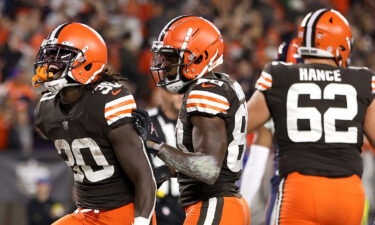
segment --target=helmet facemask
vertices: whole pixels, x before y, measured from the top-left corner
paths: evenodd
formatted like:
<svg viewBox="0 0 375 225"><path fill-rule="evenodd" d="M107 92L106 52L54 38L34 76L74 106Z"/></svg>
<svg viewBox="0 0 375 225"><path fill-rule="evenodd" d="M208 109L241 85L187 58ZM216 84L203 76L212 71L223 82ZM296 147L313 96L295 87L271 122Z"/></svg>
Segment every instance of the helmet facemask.
<svg viewBox="0 0 375 225"><path fill-rule="evenodd" d="M56 92L67 86L76 86L81 84L77 82L70 76L71 70L78 67L83 64L86 60L85 56L83 51L77 48L71 47L67 45L59 44L45 44L43 43L37 54L36 59L34 66L35 79L35 83L38 84L43 83L48 90L52 92ZM45 41L48 42L49 40Z"/></svg>
<svg viewBox="0 0 375 225"><path fill-rule="evenodd" d="M183 50L170 47L159 47L162 45L158 45L157 41L155 41L151 50L153 55L152 64L150 69L150 73L153 80L156 86L165 88L172 93L180 93L182 88L187 84L192 82L192 80L185 78L182 74L183 69L190 65L194 62L195 58L192 52L186 49ZM188 63L185 63L185 56L189 56Z"/></svg>

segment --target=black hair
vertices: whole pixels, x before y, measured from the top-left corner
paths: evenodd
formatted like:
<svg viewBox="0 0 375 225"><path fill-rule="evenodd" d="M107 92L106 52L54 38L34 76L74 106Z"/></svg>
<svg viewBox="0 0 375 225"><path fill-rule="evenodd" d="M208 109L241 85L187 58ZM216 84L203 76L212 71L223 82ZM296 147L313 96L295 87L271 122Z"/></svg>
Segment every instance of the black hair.
<svg viewBox="0 0 375 225"><path fill-rule="evenodd" d="M118 82L122 84L127 81L127 78L123 77L120 73L114 71L107 68L100 74L100 75L99 79L95 81L84 86L86 89L91 91L92 90L96 87L97 84L104 82Z"/></svg>

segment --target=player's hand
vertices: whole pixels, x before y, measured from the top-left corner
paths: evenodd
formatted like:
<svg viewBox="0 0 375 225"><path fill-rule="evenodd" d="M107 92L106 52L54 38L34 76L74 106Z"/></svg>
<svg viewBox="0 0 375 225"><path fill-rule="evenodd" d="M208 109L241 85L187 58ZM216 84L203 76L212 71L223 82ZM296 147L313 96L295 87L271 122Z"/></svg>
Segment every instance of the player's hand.
<svg viewBox="0 0 375 225"><path fill-rule="evenodd" d="M139 109L132 111L132 115L135 120L134 122L134 126L138 134L142 139L145 143L148 141L151 141L157 144L163 143L162 142L162 141L155 130L147 111ZM150 147L147 144L146 145L146 147Z"/></svg>

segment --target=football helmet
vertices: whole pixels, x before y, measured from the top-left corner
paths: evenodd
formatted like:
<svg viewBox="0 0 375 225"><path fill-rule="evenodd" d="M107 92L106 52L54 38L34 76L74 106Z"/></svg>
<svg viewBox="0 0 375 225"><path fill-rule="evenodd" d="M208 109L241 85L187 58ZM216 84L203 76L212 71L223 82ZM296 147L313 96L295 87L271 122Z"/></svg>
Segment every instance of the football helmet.
<svg viewBox="0 0 375 225"><path fill-rule="evenodd" d="M88 84L95 81L99 78L107 63L107 48L103 39L95 30L88 26L80 23L65 23L54 29L42 43L36 57L34 65L35 74L32 81L34 87L38 87L43 83L48 90L55 92L60 90L65 87L79 85Z"/></svg>
<svg viewBox="0 0 375 225"><path fill-rule="evenodd" d="M338 66L347 67L350 62L350 57L353 41L351 29L349 24L342 14L335 10L331 9L320 9L306 15L301 24L298 30L298 38L300 46L298 50L301 56L306 56L324 58L331 58L335 60Z"/></svg>
<svg viewBox="0 0 375 225"><path fill-rule="evenodd" d="M153 42L151 50L153 55L152 64L150 70L151 77L157 86L166 88L170 93L183 93L188 84L201 77L206 73L212 71L214 68L223 63L223 55L224 45L222 37L216 26L204 18L196 16L181 16L172 20L164 27L159 36L157 41Z"/></svg>
<svg viewBox="0 0 375 225"><path fill-rule="evenodd" d="M298 52L298 47L299 49L297 38L293 38L291 41L285 42L284 42L279 46L277 60L280 61L294 64L302 62L302 59Z"/></svg>

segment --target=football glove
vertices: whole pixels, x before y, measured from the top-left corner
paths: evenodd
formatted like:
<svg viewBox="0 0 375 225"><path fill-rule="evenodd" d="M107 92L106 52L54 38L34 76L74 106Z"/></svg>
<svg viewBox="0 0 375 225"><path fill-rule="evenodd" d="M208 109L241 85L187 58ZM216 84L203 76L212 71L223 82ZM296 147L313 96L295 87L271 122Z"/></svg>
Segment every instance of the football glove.
<svg viewBox="0 0 375 225"><path fill-rule="evenodd" d="M154 177L156 181L157 187L157 188L161 188L160 187L165 181L170 179L172 175L170 170L168 166L164 165L161 166L153 168Z"/></svg>
<svg viewBox="0 0 375 225"><path fill-rule="evenodd" d="M132 115L135 120L134 123L134 127L138 134L144 142L148 141L152 141L156 143L161 144L162 142L161 138L159 136L156 131L150 118L147 111L139 109L132 111ZM157 149L152 149L146 146L146 150L154 154L157 153Z"/></svg>

